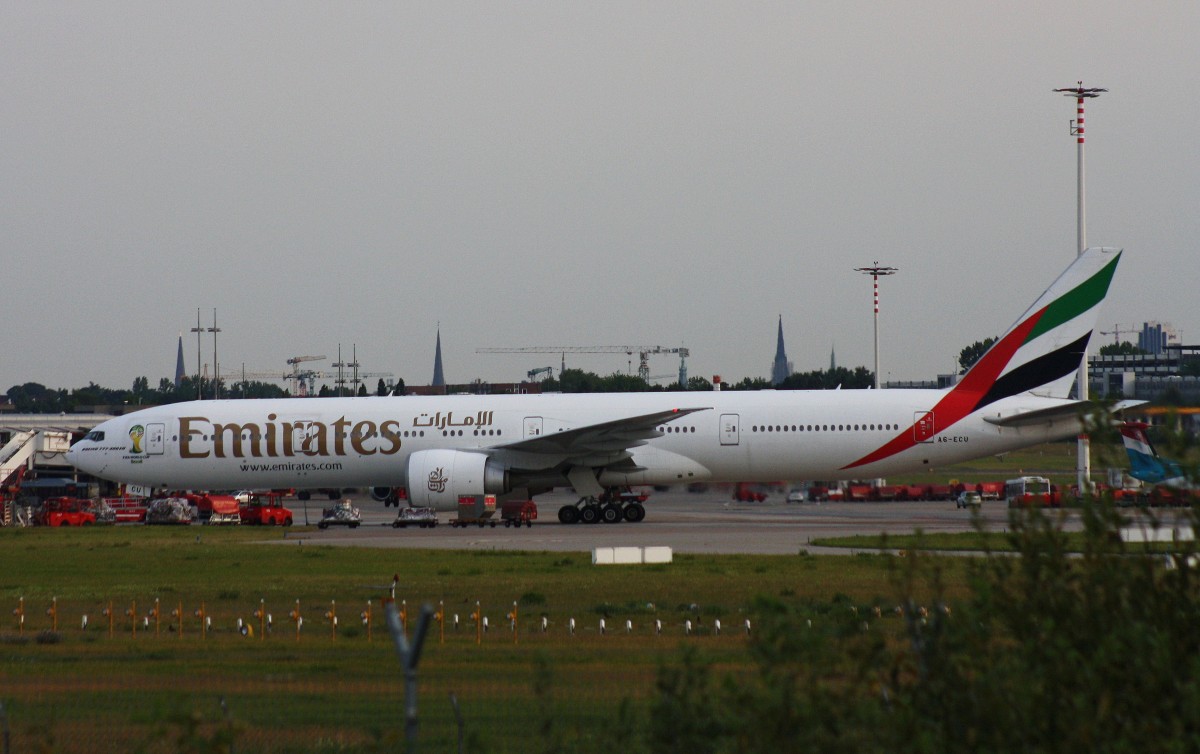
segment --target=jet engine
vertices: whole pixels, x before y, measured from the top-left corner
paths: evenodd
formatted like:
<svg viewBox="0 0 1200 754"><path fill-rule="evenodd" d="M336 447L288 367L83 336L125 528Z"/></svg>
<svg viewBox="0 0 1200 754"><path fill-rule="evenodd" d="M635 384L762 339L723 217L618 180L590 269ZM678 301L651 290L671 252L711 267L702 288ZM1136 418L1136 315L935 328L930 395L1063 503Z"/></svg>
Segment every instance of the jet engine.
<svg viewBox="0 0 1200 754"><path fill-rule="evenodd" d="M415 451L409 458L407 468L408 492L411 505L417 507L432 507L442 510L456 510L459 497L465 495L502 494L510 490L508 470L502 465L484 454L445 449Z"/></svg>
<svg viewBox="0 0 1200 754"><path fill-rule="evenodd" d="M383 502L385 507L392 505L399 507L401 501L406 495L404 487L377 486L370 487L370 495L372 499L379 502Z"/></svg>

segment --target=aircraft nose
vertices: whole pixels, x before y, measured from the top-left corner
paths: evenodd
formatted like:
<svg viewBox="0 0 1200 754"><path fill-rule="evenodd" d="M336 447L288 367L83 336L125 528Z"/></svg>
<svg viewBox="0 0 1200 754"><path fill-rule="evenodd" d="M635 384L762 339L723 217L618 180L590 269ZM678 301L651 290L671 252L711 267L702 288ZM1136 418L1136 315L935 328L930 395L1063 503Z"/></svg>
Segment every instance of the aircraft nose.
<svg viewBox="0 0 1200 754"><path fill-rule="evenodd" d="M89 442L86 440L81 440L70 446L65 455L66 461L72 466L81 471L88 473L95 473L94 464L88 462L92 459L86 454L81 451L81 447Z"/></svg>

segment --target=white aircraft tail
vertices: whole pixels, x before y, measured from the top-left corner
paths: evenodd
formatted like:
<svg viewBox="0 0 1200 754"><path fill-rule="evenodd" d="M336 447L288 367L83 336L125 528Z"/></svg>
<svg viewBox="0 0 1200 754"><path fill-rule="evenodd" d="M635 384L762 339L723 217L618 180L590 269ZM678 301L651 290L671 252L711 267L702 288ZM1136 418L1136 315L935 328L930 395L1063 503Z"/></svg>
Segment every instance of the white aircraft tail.
<svg viewBox="0 0 1200 754"><path fill-rule="evenodd" d="M964 376L955 391L979 396L972 411L1004 398L1026 392L1053 398L1067 398L1097 320L1099 305L1106 296L1122 252L1116 248L1094 247L1086 250L1068 267Z"/></svg>
<svg viewBox="0 0 1200 754"><path fill-rule="evenodd" d="M887 458L958 422L974 412L1003 399L1027 393L1065 400L1097 320L1098 306L1106 296L1121 253L1119 249L1097 247L1088 249L1067 268L1017 321L967 372L957 384L943 393L931 411L888 443L844 468L849 469ZM1075 415L1079 408L1064 400L1064 404L987 420L997 424L1018 424L1027 420L1045 421L1056 415Z"/></svg>

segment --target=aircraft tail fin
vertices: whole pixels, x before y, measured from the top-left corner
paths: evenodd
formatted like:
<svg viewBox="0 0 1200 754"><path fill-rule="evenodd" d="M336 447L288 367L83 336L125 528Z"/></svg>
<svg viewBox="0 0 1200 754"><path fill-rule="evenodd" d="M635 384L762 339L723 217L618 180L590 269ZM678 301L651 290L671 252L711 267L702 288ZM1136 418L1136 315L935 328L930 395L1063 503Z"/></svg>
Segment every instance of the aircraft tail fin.
<svg viewBox="0 0 1200 754"><path fill-rule="evenodd" d="M1130 462L1130 476L1141 481L1156 484L1181 475L1177 464L1161 458L1150 441L1146 432L1148 425L1141 422L1125 422L1120 425L1122 440Z"/></svg>
<svg viewBox="0 0 1200 754"><path fill-rule="evenodd" d="M946 390L931 411L888 443L844 468L853 468L882 459L913 446L917 436L928 436L995 402L1024 393L1066 399L1098 317L1099 305L1106 296L1121 255L1121 249L1096 247L1085 250L963 376L957 384ZM1000 426L1021 424L1027 420L1050 421L1063 415L1076 416L1079 406L1056 406L990 421Z"/></svg>
<svg viewBox="0 0 1200 754"><path fill-rule="evenodd" d="M973 411L1001 399L1026 392L1048 397L1067 398L1077 370L1096 324L1100 304L1106 296L1122 252L1117 248L1091 247L1078 257L966 373L954 390L962 395L978 395Z"/></svg>

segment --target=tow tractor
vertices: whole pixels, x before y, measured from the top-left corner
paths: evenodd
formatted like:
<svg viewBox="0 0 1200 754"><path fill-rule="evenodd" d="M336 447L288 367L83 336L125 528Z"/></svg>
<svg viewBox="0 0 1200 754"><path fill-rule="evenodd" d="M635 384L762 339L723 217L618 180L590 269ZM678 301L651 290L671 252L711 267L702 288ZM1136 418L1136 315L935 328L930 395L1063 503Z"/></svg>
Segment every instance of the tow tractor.
<svg viewBox="0 0 1200 754"><path fill-rule="evenodd" d="M291 526L293 522L293 513L281 504L281 494L274 492L255 492L247 496L247 500L239 505L238 512L242 524L281 526Z"/></svg>
<svg viewBox="0 0 1200 754"><path fill-rule="evenodd" d="M406 528L411 525L421 528L434 528L439 524L435 509L428 507L406 507L400 509L392 524L392 528Z"/></svg>
<svg viewBox="0 0 1200 754"><path fill-rule="evenodd" d="M349 498L344 498L329 508L323 509L323 517L317 525L319 529L325 529L332 525L343 525L353 529L358 527L361 522L361 515L358 508L353 507Z"/></svg>
<svg viewBox="0 0 1200 754"><path fill-rule="evenodd" d="M629 487L620 488L611 487L604 490L599 498L582 498L573 505L564 505L558 512L559 521L564 524L587 523L617 523L623 520L633 523L644 521L646 512L643 503L649 498L645 492L635 492Z"/></svg>
<svg viewBox="0 0 1200 754"><path fill-rule="evenodd" d="M95 515L90 511L90 500L67 497L58 497L45 500L40 509L35 515L34 520L35 525L55 527L68 526L89 526L95 524L96 520Z"/></svg>

